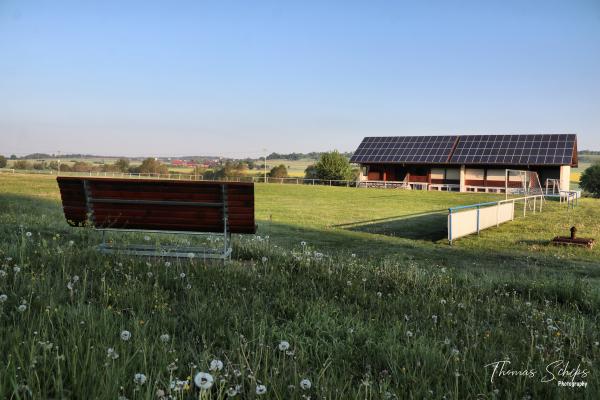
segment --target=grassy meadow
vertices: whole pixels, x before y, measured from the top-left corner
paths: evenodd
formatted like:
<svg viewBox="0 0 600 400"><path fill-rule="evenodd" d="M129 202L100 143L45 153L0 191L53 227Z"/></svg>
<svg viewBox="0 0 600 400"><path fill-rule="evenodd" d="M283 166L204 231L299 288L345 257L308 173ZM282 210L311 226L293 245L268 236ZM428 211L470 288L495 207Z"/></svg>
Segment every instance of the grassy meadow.
<svg viewBox="0 0 600 400"><path fill-rule="evenodd" d="M256 184L257 235L234 237L234 259L225 266L196 259L171 260L100 254L93 249L100 239L99 233L87 228L72 228L65 223L55 178L48 176L0 174L0 390L0 398L163 399L309 399L524 399L598 398L600 391L600 247L591 250L553 247L547 243L556 234L566 235L570 226L577 225L580 235L600 240L600 199L582 199L576 209L567 211L565 206L548 200L543 211L457 241L453 247L444 239L447 207L493 200L497 195L266 184ZM148 240L159 244L181 240L170 236L112 234L113 241ZM491 377L495 361L508 361L510 369L534 373ZM557 380L571 381L560 369L580 371L574 380L587 382L586 388L559 387ZM208 374L198 388L193 379L200 371Z"/></svg>

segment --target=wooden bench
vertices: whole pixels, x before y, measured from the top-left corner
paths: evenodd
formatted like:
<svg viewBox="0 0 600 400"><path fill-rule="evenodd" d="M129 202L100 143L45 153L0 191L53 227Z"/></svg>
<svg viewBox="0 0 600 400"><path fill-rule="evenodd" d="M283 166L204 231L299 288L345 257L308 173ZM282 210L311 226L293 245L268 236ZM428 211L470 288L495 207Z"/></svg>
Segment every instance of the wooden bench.
<svg viewBox="0 0 600 400"><path fill-rule="evenodd" d="M61 195L64 213L68 223L73 226L90 226L101 231L114 230L134 232L178 233L195 234L222 234L224 244L222 250L191 247L167 247L159 249L150 245L131 245L119 248L105 242L103 237L103 242L99 247L102 252L112 252L119 251L126 254L155 256L219 258L225 259L231 256L230 233L251 234L256 232L254 213L254 183L230 182L159 180L73 177L57 177Z"/></svg>

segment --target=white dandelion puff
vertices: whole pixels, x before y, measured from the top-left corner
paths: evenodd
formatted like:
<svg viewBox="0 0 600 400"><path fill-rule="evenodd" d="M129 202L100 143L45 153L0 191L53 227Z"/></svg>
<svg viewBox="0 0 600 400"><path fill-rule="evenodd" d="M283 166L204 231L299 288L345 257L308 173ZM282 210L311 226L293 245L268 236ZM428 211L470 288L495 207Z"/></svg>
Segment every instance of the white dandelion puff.
<svg viewBox="0 0 600 400"><path fill-rule="evenodd" d="M290 346L289 342L285 341L281 341L278 346L279 350L282 351L287 351L290 347Z"/></svg>
<svg viewBox="0 0 600 400"><path fill-rule="evenodd" d="M210 363L210 365L209 370L214 371L221 371L223 368L223 363L222 361L217 359L213 359Z"/></svg>
<svg viewBox="0 0 600 400"><path fill-rule="evenodd" d="M264 385L261 384L256 386L256 394L258 395L262 395L266 393L267 391L267 387Z"/></svg>
<svg viewBox="0 0 600 400"><path fill-rule="evenodd" d="M301 380L300 383L300 387L304 390L309 390L312 386L312 384L310 380L305 378L306 379Z"/></svg>
<svg viewBox="0 0 600 400"><path fill-rule="evenodd" d="M130 340L132 335L131 334L129 331L125 330L123 330L120 334L120 336L121 340L125 341L129 341Z"/></svg>
<svg viewBox="0 0 600 400"><path fill-rule="evenodd" d="M146 375L142 373L136 373L134 376L134 383L138 385L144 385L147 379Z"/></svg>
<svg viewBox="0 0 600 400"><path fill-rule="evenodd" d="M29 231L28 231L25 233L26 237L31 237L32 235L33 234Z"/></svg>
<svg viewBox="0 0 600 400"><path fill-rule="evenodd" d="M160 341L164 343L166 343L170 341L170 335L165 333L160 336Z"/></svg>
<svg viewBox="0 0 600 400"><path fill-rule="evenodd" d="M107 351L107 357L111 359L115 360L119 358L119 354L116 352L114 348L108 348Z"/></svg>
<svg viewBox="0 0 600 400"><path fill-rule="evenodd" d="M28 305L22 304L18 306L17 310L22 313L26 311L27 310L27 306Z"/></svg>
<svg viewBox="0 0 600 400"><path fill-rule="evenodd" d="M195 385L201 389L202 389L206 390L211 388L213 384L214 380L213 376L208 373L203 372L199 372L199 373L195 375L194 380Z"/></svg>
<svg viewBox="0 0 600 400"><path fill-rule="evenodd" d="M8 297L6 294L1 294L0 297L0 303L3 303L7 301Z"/></svg>
<svg viewBox="0 0 600 400"><path fill-rule="evenodd" d="M406 332L406 336L410 338L413 337L413 332L409 330L407 331Z"/></svg>

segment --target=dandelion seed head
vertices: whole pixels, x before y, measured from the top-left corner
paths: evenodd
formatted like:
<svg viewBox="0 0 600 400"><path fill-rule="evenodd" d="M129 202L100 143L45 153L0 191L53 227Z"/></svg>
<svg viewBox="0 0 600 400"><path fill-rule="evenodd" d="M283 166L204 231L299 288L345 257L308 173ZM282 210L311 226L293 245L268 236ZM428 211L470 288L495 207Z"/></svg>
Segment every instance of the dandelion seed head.
<svg viewBox="0 0 600 400"><path fill-rule="evenodd" d="M287 351L290 347L290 346L289 342L285 341L281 341L278 346L279 350L282 351Z"/></svg>
<svg viewBox="0 0 600 400"><path fill-rule="evenodd" d="M170 335L165 333L160 336L160 341L164 343L166 343L170 341Z"/></svg>
<svg viewBox="0 0 600 400"><path fill-rule="evenodd" d="M18 306L17 310L22 313L26 311L27 310L27 306L28 305L22 304Z"/></svg>
<svg viewBox="0 0 600 400"><path fill-rule="evenodd" d="M309 390L312 386L312 384L310 380L306 378L300 381L300 387L304 390Z"/></svg>
<svg viewBox="0 0 600 400"><path fill-rule="evenodd" d="M119 358L119 354L116 352L114 348L108 348L107 351L107 357L111 359L115 360Z"/></svg>
<svg viewBox="0 0 600 400"><path fill-rule="evenodd" d="M136 373L134 376L134 383L138 385L144 385L147 379L146 375L142 373Z"/></svg>
<svg viewBox="0 0 600 400"><path fill-rule="evenodd" d="M264 385L261 384L256 386L256 394L258 395L262 395L266 393L267 391L267 387Z"/></svg>
<svg viewBox="0 0 600 400"><path fill-rule="evenodd" d="M3 303L7 301L8 297L6 294L1 294L0 297L0 303Z"/></svg>
<svg viewBox="0 0 600 400"><path fill-rule="evenodd" d="M222 361L218 359L214 359L210 362L210 367L208 368L212 371L220 371L222 370L224 365Z"/></svg>
<svg viewBox="0 0 600 400"><path fill-rule="evenodd" d="M194 383L198 388L202 389L207 390L211 388L214 382L214 379L212 375L208 373L202 372L197 373L194 378Z"/></svg>
<svg viewBox="0 0 600 400"><path fill-rule="evenodd" d="M125 341L129 341L130 340L132 335L131 334L129 331L125 330L123 330L120 334L120 336L121 340Z"/></svg>

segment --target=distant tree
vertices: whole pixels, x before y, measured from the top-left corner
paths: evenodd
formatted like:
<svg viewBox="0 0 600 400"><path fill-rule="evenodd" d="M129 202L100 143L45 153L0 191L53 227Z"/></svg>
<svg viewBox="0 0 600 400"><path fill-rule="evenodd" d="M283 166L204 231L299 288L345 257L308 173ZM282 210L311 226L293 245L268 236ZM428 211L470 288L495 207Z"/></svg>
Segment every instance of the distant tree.
<svg viewBox="0 0 600 400"><path fill-rule="evenodd" d="M56 161L52 161L47 164L48 168L52 170L58 170L58 162ZM63 170L63 166L61 166L61 170Z"/></svg>
<svg viewBox="0 0 600 400"><path fill-rule="evenodd" d="M592 193L596 197L600 197L600 163L598 163L589 167L581 174L580 179L580 187L586 191Z"/></svg>
<svg viewBox="0 0 600 400"><path fill-rule="evenodd" d="M21 170L24 170L31 169L31 165L28 161L24 160L17 160L19 161L15 161L13 165L13 168Z"/></svg>
<svg viewBox="0 0 600 400"><path fill-rule="evenodd" d="M276 178L284 178L288 177L288 172L286 166L283 164L278 165L280 166L276 166L271 169L269 173L269 177Z"/></svg>
<svg viewBox="0 0 600 400"><path fill-rule="evenodd" d="M198 165L194 167L191 173L192 175L196 175L205 176L207 170L208 169L203 166L200 166Z"/></svg>
<svg viewBox="0 0 600 400"><path fill-rule="evenodd" d="M326 180L345 180L352 179L352 171L348 159L336 150L334 151L322 154L320 159L315 165L317 175L319 179Z"/></svg>
<svg viewBox="0 0 600 400"><path fill-rule="evenodd" d="M114 164L114 168L116 171L123 172L127 172L129 169L130 164L129 159L125 158L119 158Z"/></svg>
<svg viewBox="0 0 600 400"><path fill-rule="evenodd" d="M313 164L307 167L304 172L305 172L305 178L308 179L319 179L318 176L316 166Z"/></svg>
<svg viewBox="0 0 600 400"><path fill-rule="evenodd" d="M153 158L146 158L142 163L136 170L140 173L165 174L169 173L167 166L163 164L159 161Z"/></svg>
<svg viewBox="0 0 600 400"><path fill-rule="evenodd" d="M6 157L0 155L0 168L5 168L7 164L7 161Z"/></svg>
<svg viewBox="0 0 600 400"><path fill-rule="evenodd" d="M10 157L10 160L16 160L17 158L18 157L14 154L13 153Z"/></svg>
<svg viewBox="0 0 600 400"><path fill-rule="evenodd" d="M45 161L41 161L33 164L33 169L38 170L43 170L47 168Z"/></svg>
<svg viewBox="0 0 600 400"><path fill-rule="evenodd" d="M97 168L92 165L92 164L82 161L77 161L72 164L71 169L74 172L91 172L96 170ZM61 166L61 171L65 171L62 165Z"/></svg>

